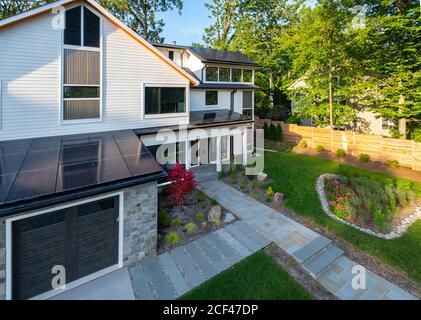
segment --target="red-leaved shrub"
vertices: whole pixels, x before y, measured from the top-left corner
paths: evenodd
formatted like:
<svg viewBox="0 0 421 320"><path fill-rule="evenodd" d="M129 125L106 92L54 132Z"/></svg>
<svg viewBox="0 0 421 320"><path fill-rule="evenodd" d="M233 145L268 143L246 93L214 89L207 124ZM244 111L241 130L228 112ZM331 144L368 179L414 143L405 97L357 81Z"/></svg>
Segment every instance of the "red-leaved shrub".
<svg viewBox="0 0 421 320"><path fill-rule="evenodd" d="M168 192L170 196L174 201L177 208L179 208L196 186L195 178L193 173L187 170L177 162L175 166L170 169L168 173L169 179L172 183L168 187Z"/></svg>

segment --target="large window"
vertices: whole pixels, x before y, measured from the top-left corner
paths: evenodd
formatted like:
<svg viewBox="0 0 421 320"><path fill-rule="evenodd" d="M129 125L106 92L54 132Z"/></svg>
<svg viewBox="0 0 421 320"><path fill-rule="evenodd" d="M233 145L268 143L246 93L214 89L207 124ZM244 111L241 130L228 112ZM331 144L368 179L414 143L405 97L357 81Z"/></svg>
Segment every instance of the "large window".
<svg viewBox="0 0 421 320"><path fill-rule="evenodd" d="M231 80L231 72L230 68L221 68L223 67L219 68L219 81L222 82L230 82Z"/></svg>
<svg viewBox="0 0 421 320"><path fill-rule="evenodd" d="M206 70L206 81L218 81L218 68L216 67L207 67Z"/></svg>
<svg viewBox="0 0 421 320"><path fill-rule="evenodd" d="M253 71L249 69L244 69L243 72L243 82L248 83L252 83L253 81Z"/></svg>
<svg viewBox="0 0 421 320"><path fill-rule="evenodd" d="M232 72L232 82L241 82L242 80L242 70L240 69L234 69L233 67Z"/></svg>
<svg viewBox="0 0 421 320"><path fill-rule="evenodd" d="M68 121L81 120L100 119L101 115L100 109L101 105L100 101L101 97L101 79L100 61L101 57L100 50L100 21L99 17L84 6L79 6L66 11L66 26L64 32L63 71L63 120Z"/></svg>
<svg viewBox="0 0 421 320"><path fill-rule="evenodd" d="M218 105L218 91L206 91L206 105Z"/></svg>
<svg viewBox="0 0 421 320"><path fill-rule="evenodd" d="M145 87L145 114L148 115L160 114L179 113L185 113L186 90L185 88L167 87Z"/></svg>
<svg viewBox="0 0 421 320"><path fill-rule="evenodd" d="M252 91L244 91L243 94L243 114L248 116L252 116L253 106L253 95Z"/></svg>

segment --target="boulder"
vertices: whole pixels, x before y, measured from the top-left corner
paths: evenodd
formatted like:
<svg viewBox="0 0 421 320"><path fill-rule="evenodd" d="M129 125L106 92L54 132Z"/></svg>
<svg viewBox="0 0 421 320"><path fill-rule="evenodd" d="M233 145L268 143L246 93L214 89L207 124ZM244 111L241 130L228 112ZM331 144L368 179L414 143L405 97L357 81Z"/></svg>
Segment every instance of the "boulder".
<svg viewBox="0 0 421 320"><path fill-rule="evenodd" d="M258 173L257 178L260 183L264 183L266 180L268 176L268 175L262 172L260 173Z"/></svg>
<svg viewBox="0 0 421 320"><path fill-rule="evenodd" d="M231 213L226 213L224 219L223 218L223 223L229 223L235 220L235 218L233 214Z"/></svg>
<svg viewBox="0 0 421 320"><path fill-rule="evenodd" d="M284 195L282 193L276 192L273 197L274 202L279 203L284 201Z"/></svg>
<svg viewBox="0 0 421 320"><path fill-rule="evenodd" d="M208 214L208 219L210 222L214 222L220 220L221 218L222 211L221 206L217 205L213 206L212 207Z"/></svg>

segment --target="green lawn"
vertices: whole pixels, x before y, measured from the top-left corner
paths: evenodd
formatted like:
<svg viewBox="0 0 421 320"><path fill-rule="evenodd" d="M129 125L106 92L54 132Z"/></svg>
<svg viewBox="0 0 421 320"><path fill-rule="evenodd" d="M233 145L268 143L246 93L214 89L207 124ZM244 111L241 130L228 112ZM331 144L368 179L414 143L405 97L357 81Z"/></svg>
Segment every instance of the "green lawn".
<svg viewBox="0 0 421 320"><path fill-rule="evenodd" d="M287 198L285 206L306 218L324 226L335 234L401 271L405 272L417 282L421 284L421 221L416 222L400 239L386 240L368 235L353 228L342 224L332 219L323 212L315 188L316 180L321 174L328 173L348 176L353 175L361 175L387 182L393 182L399 184L407 184L412 182L380 173L369 171L332 161L290 152L281 152L275 153L265 152L265 170L273 181L272 186L275 192L283 192ZM412 186L421 195L421 184L414 182Z"/></svg>
<svg viewBox="0 0 421 320"><path fill-rule="evenodd" d="M262 300L266 299L277 300L305 300L312 299L311 295L292 278L276 263L272 257L262 251L253 255L226 271L218 275L182 297L181 300Z"/></svg>

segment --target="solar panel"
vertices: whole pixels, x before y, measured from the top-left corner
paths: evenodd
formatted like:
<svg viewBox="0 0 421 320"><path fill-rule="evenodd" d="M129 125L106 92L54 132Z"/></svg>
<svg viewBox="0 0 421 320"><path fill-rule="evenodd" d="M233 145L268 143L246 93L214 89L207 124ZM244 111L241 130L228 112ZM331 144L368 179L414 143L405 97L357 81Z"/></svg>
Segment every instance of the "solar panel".
<svg viewBox="0 0 421 320"><path fill-rule="evenodd" d="M12 154L8 155L8 154L4 155L0 155L0 175L2 175L14 173L18 172L25 157L25 153L21 153L17 154Z"/></svg>
<svg viewBox="0 0 421 320"><path fill-rule="evenodd" d="M0 175L0 204L4 203L6 199L8 193L15 179L16 175L17 174L11 174L9 175Z"/></svg>
<svg viewBox="0 0 421 320"><path fill-rule="evenodd" d="M21 172L24 171L38 170L50 168L56 168L60 152L60 149L50 149L52 150L47 150L28 152L22 165L20 169Z"/></svg>

